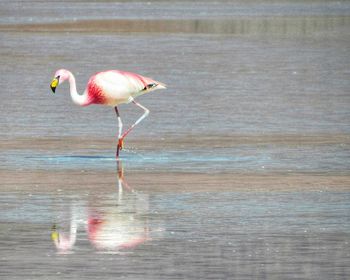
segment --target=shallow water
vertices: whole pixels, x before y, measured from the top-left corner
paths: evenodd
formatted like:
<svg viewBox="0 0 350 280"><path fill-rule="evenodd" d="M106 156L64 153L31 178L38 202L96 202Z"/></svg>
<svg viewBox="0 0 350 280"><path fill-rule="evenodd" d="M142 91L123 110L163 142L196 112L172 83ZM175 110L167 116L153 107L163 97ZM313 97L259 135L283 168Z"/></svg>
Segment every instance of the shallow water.
<svg viewBox="0 0 350 280"><path fill-rule="evenodd" d="M0 201L2 226L0 232L2 252L1 275L6 277L31 279L43 277L47 279L65 278L106 279L114 278L175 279L201 278L210 279L238 278L242 279L279 277L283 275L288 277L345 279L349 272L349 193L328 191L276 192L254 192L244 191L176 192L175 188L159 192L149 191L138 191L128 184L126 176L121 183L124 188L118 190L118 183L98 190L71 192L63 185L56 191L35 193L12 191L3 194Z"/></svg>
<svg viewBox="0 0 350 280"><path fill-rule="evenodd" d="M125 167L135 170L156 170L165 172L169 170L173 172L204 172L208 173L235 172L258 173L281 172L334 172L338 174L348 174L350 166L350 156L347 152L348 145L338 143L329 145L301 144L295 147L274 144L268 145L239 145L231 147L219 147L211 148L195 147L179 149L171 149L167 147L160 149L124 149L122 159ZM25 149L20 151L8 150L0 155L1 167L6 168L26 170L34 168L42 170L73 170L77 169L92 170L115 170L115 152L112 148L107 150L71 151L56 151L44 152Z"/></svg>
<svg viewBox="0 0 350 280"><path fill-rule="evenodd" d="M350 10L350 4L345 1L341 2L329 1L312 1L317 3L317 5L308 2L304 3L299 1L250 1L248 4L243 1L216 1L206 0L194 3L184 3L184 1L154 1L150 2L136 1L97 1L93 2L85 1L68 1L69 5L65 4L67 1L21 1L15 0L8 3L3 0L0 4L2 16L0 20L1 23L14 23L49 22L67 20L98 19L104 18L105 19L121 18L126 19L181 19L192 18L196 19L201 18L220 18L268 16L340 16L342 15L349 16Z"/></svg>
<svg viewBox="0 0 350 280"><path fill-rule="evenodd" d="M349 279L350 256L349 197L350 177L350 68L350 6L348 2L314 1L265 1L204 1L200 3L112 1L92 3L84 1L0 1L0 89L0 279L107 279L116 278L145 279ZM138 101L150 109L151 114L127 137L119 166L115 160L117 122L113 109L100 106L78 107L71 103L67 85L60 86L55 95L50 93L49 84L56 69L63 67L69 69L76 75L78 91L82 91L90 74L107 69L123 69L152 77L167 84L169 89L140 97ZM124 125L129 126L142 112L131 104L119 106Z"/></svg>

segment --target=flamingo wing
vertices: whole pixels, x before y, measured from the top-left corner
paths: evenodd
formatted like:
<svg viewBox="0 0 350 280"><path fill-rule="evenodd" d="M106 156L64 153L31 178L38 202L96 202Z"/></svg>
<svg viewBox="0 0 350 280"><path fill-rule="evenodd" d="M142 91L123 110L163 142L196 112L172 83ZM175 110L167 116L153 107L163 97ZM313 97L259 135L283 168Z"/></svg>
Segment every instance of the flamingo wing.
<svg viewBox="0 0 350 280"><path fill-rule="evenodd" d="M157 88L165 88L165 85L154 80L134 73L116 70L111 70L109 71L101 72L91 77L88 83L88 91L90 97L96 101L93 103L101 103L112 106L115 106L122 103L127 103L132 102L133 98L155 89Z"/></svg>

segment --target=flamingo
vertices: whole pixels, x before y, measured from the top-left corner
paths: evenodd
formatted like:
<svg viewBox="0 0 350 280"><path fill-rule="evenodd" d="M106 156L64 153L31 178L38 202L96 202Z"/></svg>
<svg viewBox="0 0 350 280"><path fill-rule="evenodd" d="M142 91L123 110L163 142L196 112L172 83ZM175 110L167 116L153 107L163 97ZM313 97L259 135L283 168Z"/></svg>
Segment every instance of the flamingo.
<svg viewBox="0 0 350 280"><path fill-rule="evenodd" d="M134 73L118 70L109 70L97 73L90 77L83 95L78 94L74 75L69 71L65 69L59 69L56 72L50 86L54 94L57 86L68 80L70 85L70 92L73 102L81 106L87 106L93 104L100 104L114 107L118 122L118 141L116 155L117 160L119 157L120 150L122 150L124 145L124 139L136 125L138 125L143 119L147 117L150 111L146 107L135 101L135 98L146 93L159 89L165 89L166 85L162 83L146 77ZM123 124L118 110L117 105L130 103L132 103L144 110L144 114L132 125L123 134L122 132Z"/></svg>

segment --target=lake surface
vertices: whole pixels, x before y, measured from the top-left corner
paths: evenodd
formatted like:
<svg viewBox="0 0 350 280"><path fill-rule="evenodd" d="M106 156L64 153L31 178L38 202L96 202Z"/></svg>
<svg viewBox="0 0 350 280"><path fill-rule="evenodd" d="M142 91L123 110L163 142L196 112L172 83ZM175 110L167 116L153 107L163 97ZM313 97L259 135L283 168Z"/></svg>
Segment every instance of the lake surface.
<svg viewBox="0 0 350 280"><path fill-rule="evenodd" d="M82 1L0 1L0 89L0 279L243 279L348 279L350 275L350 36L350 4L345 1L231 1L174 2L100 1L93 3ZM76 76L78 91L82 92L90 75L106 69L121 69L138 73L166 83L169 89L138 97L138 101L150 110L150 115L127 136L119 164L115 159L117 122L113 108L100 106L78 107L71 102L68 84L61 85L53 96L49 86L55 70L66 67ZM119 107L125 128L130 125L143 113L130 103Z"/></svg>

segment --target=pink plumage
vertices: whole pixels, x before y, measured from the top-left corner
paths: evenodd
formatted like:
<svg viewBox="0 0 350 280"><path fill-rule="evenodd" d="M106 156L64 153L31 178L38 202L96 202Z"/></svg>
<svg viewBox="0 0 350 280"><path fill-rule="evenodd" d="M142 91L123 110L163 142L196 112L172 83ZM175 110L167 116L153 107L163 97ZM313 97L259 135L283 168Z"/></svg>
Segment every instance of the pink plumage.
<svg viewBox="0 0 350 280"><path fill-rule="evenodd" d="M134 73L117 70L110 70L108 71L100 72L94 75L89 79L86 91L90 103L107 105L111 106L115 106L119 104L131 102L133 98L155 89L164 88L164 85L152 79Z"/></svg>
<svg viewBox="0 0 350 280"><path fill-rule="evenodd" d="M101 104L115 107L115 110L117 115L119 127L118 140L117 159L119 155L119 151L123 146L123 140L130 131L148 115L149 110L133 99L148 92L149 92L159 89L164 89L166 88L165 84L154 80L134 73L118 70L110 70L97 73L90 78L83 94L81 95L77 93L75 79L72 73L65 69L61 69L55 72L55 77L51 83L51 88L54 94L57 86L67 80L70 82L70 91L73 102L81 106L87 106L91 104ZM122 135L122 122L116 105L133 102L136 105L144 110L144 114L127 130Z"/></svg>

